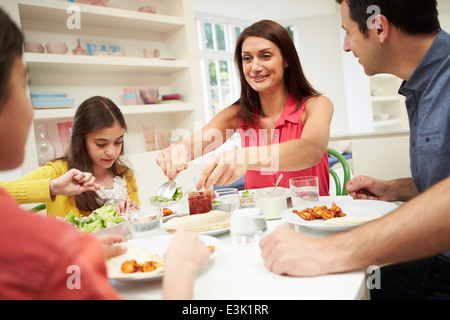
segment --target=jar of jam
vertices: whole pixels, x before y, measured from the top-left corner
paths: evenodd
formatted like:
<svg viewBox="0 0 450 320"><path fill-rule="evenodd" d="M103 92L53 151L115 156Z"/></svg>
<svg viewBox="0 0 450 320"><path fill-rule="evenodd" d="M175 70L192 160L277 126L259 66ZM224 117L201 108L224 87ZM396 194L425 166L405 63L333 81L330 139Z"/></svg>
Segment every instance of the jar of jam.
<svg viewBox="0 0 450 320"><path fill-rule="evenodd" d="M212 201L214 196L214 192L215 191L212 190L208 191L196 191L190 192L188 196L189 210L190 214L195 214L206 213L212 210Z"/></svg>

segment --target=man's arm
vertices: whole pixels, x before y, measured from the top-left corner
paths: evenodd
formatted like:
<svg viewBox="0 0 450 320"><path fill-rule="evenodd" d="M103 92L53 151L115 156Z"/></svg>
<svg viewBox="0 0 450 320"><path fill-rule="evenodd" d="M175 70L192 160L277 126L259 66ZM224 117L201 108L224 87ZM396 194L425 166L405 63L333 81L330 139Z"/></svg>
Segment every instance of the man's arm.
<svg viewBox="0 0 450 320"><path fill-rule="evenodd" d="M294 276L311 276L324 274L344 272L366 268L370 265L381 265L403 262L422 258L440 253L450 249L450 177L404 204L398 209L384 217L348 231L328 237L316 239L309 238L290 229L280 228L260 241L264 261L267 268L276 273Z"/></svg>

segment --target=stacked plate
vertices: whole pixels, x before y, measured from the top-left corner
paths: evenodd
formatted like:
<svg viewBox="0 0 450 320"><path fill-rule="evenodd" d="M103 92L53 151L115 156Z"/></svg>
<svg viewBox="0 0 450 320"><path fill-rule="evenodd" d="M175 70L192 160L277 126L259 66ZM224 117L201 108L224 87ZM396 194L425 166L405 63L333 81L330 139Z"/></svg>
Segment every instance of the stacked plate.
<svg viewBox="0 0 450 320"><path fill-rule="evenodd" d="M30 93L32 103L34 108L68 108L74 106L74 98L68 98L66 93L50 92L41 92L37 93Z"/></svg>

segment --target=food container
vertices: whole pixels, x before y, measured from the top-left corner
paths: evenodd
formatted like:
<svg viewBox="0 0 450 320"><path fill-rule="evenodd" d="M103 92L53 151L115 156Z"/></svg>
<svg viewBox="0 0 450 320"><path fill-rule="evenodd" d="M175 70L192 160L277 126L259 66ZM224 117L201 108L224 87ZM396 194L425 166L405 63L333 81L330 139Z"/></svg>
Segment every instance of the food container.
<svg viewBox="0 0 450 320"><path fill-rule="evenodd" d="M153 14L157 12L157 11L156 7L147 5L148 6L143 6L139 7L138 11L140 12L151 13Z"/></svg>
<svg viewBox="0 0 450 320"><path fill-rule="evenodd" d="M194 214L206 213L211 211L212 209L212 201L214 197L214 192L215 191L212 190L208 191L194 191L189 193L188 198L189 208L189 212L191 215Z"/></svg>
<svg viewBox="0 0 450 320"><path fill-rule="evenodd" d="M268 219L279 219L283 211L287 210L287 201L285 192L283 187L268 187L266 188L256 190L256 199L255 206L262 209L267 220Z"/></svg>
<svg viewBox="0 0 450 320"><path fill-rule="evenodd" d="M156 58L160 57L160 50L156 48L145 48L147 49L143 49L145 59L146 58Z"/></svg>
<svg viewBox="0 0 450 320"><path fill-rule="evenodd" d="M68 50L68 48L65 42L50 42L46 44L46 48L48 53L57 54L66 54Z"/></svg>
<svg viewBox="0 0 450 320"><path fill-rule="evenodd" d="M38 53L42 53L44 52L44 48L42 44L38 42L32 41L28 41L24 43L24 50L25 52Z"/></svg>
<svg viewBox="0 0 450 320"><path fill-rule="evenodd" d="M139 93L141 98L145 105L146 104L153 104L157 103L158 98L159 94L158 88L154 87L155 88L143 88L139 89Z"/></svg>

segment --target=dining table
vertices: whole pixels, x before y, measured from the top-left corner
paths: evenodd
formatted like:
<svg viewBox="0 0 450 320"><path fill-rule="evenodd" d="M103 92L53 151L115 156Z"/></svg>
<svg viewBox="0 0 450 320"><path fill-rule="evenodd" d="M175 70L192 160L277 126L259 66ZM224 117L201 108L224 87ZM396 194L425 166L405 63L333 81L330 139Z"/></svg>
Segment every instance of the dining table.
<svg viewBox="0 0 450 320"><path fill-rule="evenodd" d="M261 254L261 250L258 244L249 245L235 244L230 237L230 233L227 231L213 236L220 242L219 248L199 271L195 280L193 300L336 300L364 300L369 298L366 282L369 275L365 270L309 277L296 277L276 274L267 269ZM141 280L129 281L121 281L111 280L112 285L124 299L138 300L142 299L151 300L162 300L162 277ZM334 232L318 231L291 224L284 219L267 220L267 234L282 226L295 229L296 231L311 237L325 237L330 235ZM320 201L334 199L336 197L320 197ZM339 199L347 197L342 195Z"/></svg>

